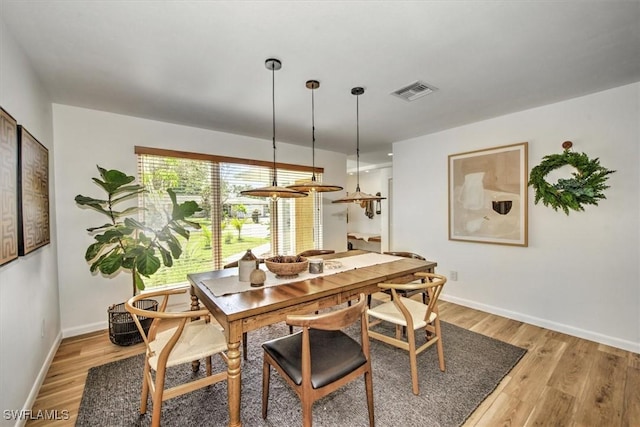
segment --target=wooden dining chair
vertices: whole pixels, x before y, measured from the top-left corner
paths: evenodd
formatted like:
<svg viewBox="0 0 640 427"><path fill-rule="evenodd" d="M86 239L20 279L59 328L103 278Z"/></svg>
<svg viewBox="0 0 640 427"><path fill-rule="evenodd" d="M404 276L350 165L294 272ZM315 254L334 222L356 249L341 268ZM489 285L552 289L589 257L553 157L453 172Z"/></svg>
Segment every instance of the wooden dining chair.
<svg viewBox="0 0 640 427"><path fill-rule="evenodd" d="M419 272L414 275L425 279L425 283L394 284L390 283L384 283L377 285L382 289L389 289L392 294L392 300L368 309L366 314L376 319L369 322L369 336L409 352L410 366L412 382L412 390L415 395L419 394L417 363L417 355L436 343L440 370L445 372L445 363L440 323L437 306L437 302L444 285L447 281L446 277L438 274ZM400 290L424 290L428 296L428 304L423 303L414 299L402 297L398 292ZM383 332L375 326L383 324L384 321L395 325L395 336ZM419 329L425 331L425 342L417 348L416 341L416 333ZM406 340L402 330L406 326Z"/></svg>
<svg viewBox="0 0 640 427"><path fill-rule="evenodd" d="M315 249L311 249L313 250L309 250L303 251L297 254L297 256L309 257L313 256L329 254L334 254L336 250Z"/></svg>
<svg viewBox="0 0 640 427"><path fill-rule="evenodd" d="M427 260L422 256L413 252L397 251L389 251L383 253L385 254L415 259L422 260ZM422 299L424 304L427 304L426 293L424 290L396 290L401 296L409 298L413 295L420 293L422 294ZM424 278L417 278L417 280L424 283ZM391 292L387 290L382 291L390 295L391 295Z"/></svg>
<svg viewBox="0 0 640 427"><path fill-rule="evenodd" d="M177 289L152 292L134 296L125 303L125 308L131 315L141 334L146 347L146 353L144 363L140 414L145 415L147 408L147 401L150 393L153 406L151 423L153 427L160 426L162 404L165 400L223 381L227 381L227 368L223 371L213 374L211 356L218 354L228 366L228 360L225 352L227 348L226 338L218 326L206 321L210 314L206 309L182 312L165 312L170 295L186 293L187 289ZM165 389L165 375L168 368L182 364L189 366L185 371L185 378L192 378L191 361L206 358L206 376ZM137 301L143 298L153 298L163 297L157 311L146 310L137 307ZM154 319L146 334L140 321L149 318ZM178 326L167 329L159 328L162 321L173 321ZM200 320L190 321L194 317L200 317Z"/></svg>
<svg viewBox="0 0 640 427"><path fill-rule="evenodd" d="M388 251L382 253L384 254L396 256L421 260L427 260L422 256L413 252L399 251ZM424 304L427 304L427 296L425 290L397 290L398 294L407 298L419 293L423 294L422 295L422 300ZM391 291L387 289L380 290L392 297ZM368 305L371 306L372 295L370 293L368 296ZM424 283L424 278L416 278L416 281Z"/></svg>
<svg viewBox="0 0 640 427"><path fill-rule="evenodd" d="M288 324L303 327L295 334L275 339L264 343L262 417L266 420L269 395L270 371L271 366L279 373L297 394L302 404L303 427L312 426L312 408L315 401L329 394L362 375L364 376L370 427L374 426L373 386L371 363L367 330L366 303L365 294L360 294L359 301L351 306L326 313L309 315L289 315L286 319ZM359 321L361 331L361 344L343 332L342 329Z"/></svg>

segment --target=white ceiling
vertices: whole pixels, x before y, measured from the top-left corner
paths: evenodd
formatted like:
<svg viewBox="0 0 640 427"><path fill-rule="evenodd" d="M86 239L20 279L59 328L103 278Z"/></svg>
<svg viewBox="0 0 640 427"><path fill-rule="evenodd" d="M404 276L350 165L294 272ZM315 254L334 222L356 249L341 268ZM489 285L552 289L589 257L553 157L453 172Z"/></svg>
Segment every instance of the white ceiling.
<svg viewBox="0 0 640 427"><path fill-rule="evenodd" d="M0 16L19 45L24 49L54 102L263 138L271 140L271 72L264 67L265 58L280 58L284 67L275 73L277 141L311 146L311 91L304 86L307 79L318 79L321 84L315 93L316 148L355 154L356 100L349 90L358 85L367 90L360 98L360 131L361 165L391 161L386 155L393 142L638 81L640 81L640 1L341 1L34 1L0 0ZM389 93L419 79L439 89L435 92L410 103Z"/></svg>

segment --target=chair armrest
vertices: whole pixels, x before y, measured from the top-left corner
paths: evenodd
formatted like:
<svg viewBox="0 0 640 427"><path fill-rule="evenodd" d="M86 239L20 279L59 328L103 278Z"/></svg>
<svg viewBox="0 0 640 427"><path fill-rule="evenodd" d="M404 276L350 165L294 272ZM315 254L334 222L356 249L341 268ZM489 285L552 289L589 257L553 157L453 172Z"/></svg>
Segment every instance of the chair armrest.
<svg viewBox="0 0 640 427"><path fill-rule="evenodd" d="M411 290L426 289L429 284L427 283L409 283L403 284L385 283L381 283L377 286L382 289L388 289L407 290Z"/></svg>

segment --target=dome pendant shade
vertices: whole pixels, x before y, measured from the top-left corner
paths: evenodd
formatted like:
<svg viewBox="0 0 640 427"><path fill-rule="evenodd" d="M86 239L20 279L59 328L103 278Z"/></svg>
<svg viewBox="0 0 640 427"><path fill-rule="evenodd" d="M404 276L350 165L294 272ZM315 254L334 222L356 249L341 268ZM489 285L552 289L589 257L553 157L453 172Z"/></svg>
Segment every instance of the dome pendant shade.
<svg viewBox="0 0 640 427"><path fill-rule="evenodd" d="M270 198L272 201L276 201L280 198L299 198L308 196L308 194L290 188L278 186L277 181L276 150L275 123L275 71L281 69L282 64L280 60L272 58L265 60L265 66L267 69L272 71L272 119L273 131L272 135L273 151L273 181L271 186L257 188L249 190L241 191L240 194L244 196L249 196Z"/></svg>
<svg viewBox="0 0 640 427"><path fill-rule="evenodd" d="M302 192L333 192L342 190L344 187L328 184L324 184L316 179L315 170L315 125L314 102L314 92L320 85L319 81L315 80L308 80L305 85L308 89L311 89L312 99L312 175L311 180L287 186L290 189Z"/></svg>
<svg viewBox="0 0 640 427"><path fill-rule="evenodd" d="M357 188L355 192L351 193L347 193L346 197L332 201L332 203L358 203L364 201L377 201L384 200L387 198L362 192Z"/></svg>
<svg viewBox="0 0 640 427"><path fill-rule="evenodd" d="M359 183L359 107L359 96L364 93L364 88L360 87L356 87L351 90L352 95L356 95L357 106L356 110L357 136L356 140L357 142L356 156L357 160L356 174L357 180L356 191L352 193L347 193L346 197L338 199L332 201L332 203L359 203L365 201L378 201L387 199L378 195L372 195L361 191Z"/></svg>
<svg viewBox="0 0 640 427"><path fill-rule="evenodd" d="M323 183L312 179L311 181L307 181L292 185L288 186L287 188L302 192L333 192L343 190L343 187Z"/></svg>
<svg viewBox="0 0 640 427"><path fill-rule="evenodd" d="M282 187L275 185L271 185L273 186L262 187L250 190L246 190L241 192L242 195L249 196L270 198L275 201L280 198L299 198L308 196L308 194L292 189L286 187Z"/></svg>

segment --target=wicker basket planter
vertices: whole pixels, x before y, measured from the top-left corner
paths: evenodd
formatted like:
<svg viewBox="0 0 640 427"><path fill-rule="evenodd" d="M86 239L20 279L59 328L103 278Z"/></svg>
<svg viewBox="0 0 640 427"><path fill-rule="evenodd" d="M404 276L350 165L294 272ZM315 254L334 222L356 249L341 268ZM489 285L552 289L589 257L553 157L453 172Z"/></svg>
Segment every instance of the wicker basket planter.
<svg viewBox="0 0 640 427"><path fill-rule="evenodd" d="M134 345L143 341L140 333L130 313L125 310L125 303L121 303L113 305L108 308L109 328L109 337L112 343L117 345L124 346ZM145 299L136 302L136 307L147 310L157 311L158 305L158 301L151 299ZM153 320L152 318L139 317L141 324L146 333L149 329Z"/></svg>
<svg viewBox="0 0 640 427"><path fill-rule="evenodd" d="M300 256L278 256L265 259L265 264L268 270L275 274L277 278L281 278L296 277L301 272L305 271L308 266L308 259Z"/></svg>

